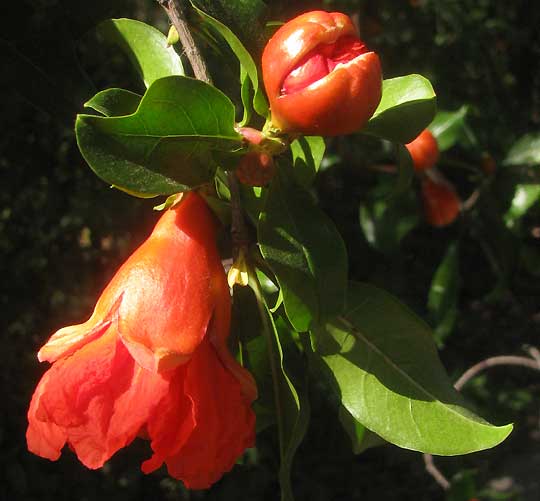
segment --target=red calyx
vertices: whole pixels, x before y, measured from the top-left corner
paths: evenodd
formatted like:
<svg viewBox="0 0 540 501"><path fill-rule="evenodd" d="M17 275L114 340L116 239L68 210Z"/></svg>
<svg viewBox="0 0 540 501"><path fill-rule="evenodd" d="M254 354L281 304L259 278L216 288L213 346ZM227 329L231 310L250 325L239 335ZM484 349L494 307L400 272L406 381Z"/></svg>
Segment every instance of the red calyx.
<svg viewBox="0 0 540 501"><path fill-rule="evenodd" d="M343 36L333 43L329 44L322 44L318 46L306 55L290 73L285 79L282 85L281 94L290 94L301 91L302 89L323 78L333 71L338 64L344 64L369 51L364 44L357 38L353 36Z"/></svg>

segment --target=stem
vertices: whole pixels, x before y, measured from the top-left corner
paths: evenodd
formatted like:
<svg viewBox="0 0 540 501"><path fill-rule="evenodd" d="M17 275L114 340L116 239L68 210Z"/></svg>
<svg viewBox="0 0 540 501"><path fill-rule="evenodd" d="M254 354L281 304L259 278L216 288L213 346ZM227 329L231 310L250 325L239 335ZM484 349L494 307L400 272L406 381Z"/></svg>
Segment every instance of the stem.
<svg viewBox="0 0 540 501"><path fill-rule="evenodd" d="M249 244L248 233L240 202L240 193L238 179L233 171L229 171L227 174L227 178L230 192L231 212L231 234L233 246L233 257L237 257L240 249L244 249L246 251ZM247 252L244 253L247 257Z"/></svg>
<svg viewBox="0 0 540 501"><path fill-rule="evenodd" d="M540 351L532 346L529 350L530 357L516 356L499 356L491 357L480 362L467 369L463 374L456 382L454 386L457 391L461 391L465 384L478 374L488 368L496 366L520 366L540 371ZM447 490L450 488L450 482L436 466L432 455L425 453L423 456L426 470L441 487L442 489Z"/></svg>
<svg viewBox="0 0 540 501"><path fill-rule="evenodd" d="M194 73L195 78L205 82L211 84L212 82L207 66L195 41L190 31L185 15L183 7L180 0L156 0L165 11L171 22L175 27L179 35L180 40Z"/></svg>
<svg viewBox="0 0 540 501"><path fill-rule="evenodd" d="M538 360L529 357L517 356L495 356L484 360L470 367L457 381L454 386L457 391L461 391L463 387L468 381L487 368L497 366L507 366L509 365L526 367L535 370L540 370L540 364Z"/></svg>
<svg viewBox="0 0 540 501"><path fill-rule="evenodd" d="M190 31L185 15L181 0L156 0L165 11L171 22L175 27L178 32L180 40L186 55L192 67L196 79L212 84L212 81L207 66L195 41ZM231 194L232 221L231 230L231 234L233 242L233 256L237 256L240 248L246 249L249 243L247 231L241 207L238 183L234 173L228 172L228 179L229 187Z"/></svg>

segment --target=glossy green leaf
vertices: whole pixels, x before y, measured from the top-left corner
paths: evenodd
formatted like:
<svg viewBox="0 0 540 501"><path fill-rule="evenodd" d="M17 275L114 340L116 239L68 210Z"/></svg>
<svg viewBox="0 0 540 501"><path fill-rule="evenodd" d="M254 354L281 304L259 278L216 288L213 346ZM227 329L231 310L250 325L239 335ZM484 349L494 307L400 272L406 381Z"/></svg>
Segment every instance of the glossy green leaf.
<svg viewBox="0 0 540 501"><path fill-rule="evenodd" d="M466 135L466 125L465 120L468 110L468 106L463 106L454 112L439 110L429 128L437 140L440 151L444 151L450 148L463 139Z"/></svg>
<svg viewBox="0 0 540 501"><path fill-rule="evenodd" d="M253 109L260 115L264 117L268 116L268 104L259 83L259 78L257 68L250 54L233 32L225 25L194 6L197 13L224 38L238 59L243 70L242 76L246 76L250 79L252 88L254 93L253 100ZM245 97L246 90L244 77L242 88L243 99L243 104L247 106L247 100ZM243 122L248 123L245 116Z"/></svg>
<svg viewBox="0 0 540 501"><path fill-rule="evenodd" d="M525 215L530 208L536 203L540 201L540 184L534 184L528 185L522 184L517 186L510 206L504 217L504 221L508 228L513 228L521 217Z"/></svg>
<svg viewBox="0 0 540 501"><path fill-rule="evenodd" d="M459 263L459 248L457 243L453 243L449 247L443 259L439 265L433 277L430 288L428 298L428 310L434 326L434 335L438 344L441 345L446 337L451 333L457 320L459 289L460 284Z"/></svg>
<svg viewBox="0 0 540 501"><path fill-rule="evenodd" d="M540 133L536 132L535 133L531 133L524 136L513 145L503 162L504 165L536 165L540 164Z"/></svg>
<svg viewBox="0 0 540 501"><path fill-rule="evenodd" d="M124 51L143 80L147 88L156 80L165 77L175 75L184 75L184 70L179 56L173 48L167 45L167 37L157 29L140 21L125 19L113 19L105 21L98 26L98 32L108 41L116 44Z"/></svg>
<svg viewBox="0 0 540 501"><path fill-rule="evenodd" d="M325 143L323 138L319 136L303 136L293 141L290 146L292 154L295 176L298 182L302 185L308 187L311 185L318 171L325 152Z"/></svg>
<svg viewBox="0 0 540 501"><path fill-rule="evenodd" d="M383 80L383 90L381 102L371 119L361 132L377 136L395 142L405 144L411 141L432 122L436 112L436 95L428 79L416 74Z"/></svg>
<svg viewBox="0 0 540 501"><path fill-rule="evenodd" d="M258 238L261 252L275 275L282 290L284 307L288 317L295 329L300 332L306 331L310 325L341 311L343 307L347 282L347 256L345 246L339 233L332 222L315 204L309 193L295 182L291 166L283 162L269 189L264 210L260 216L258 228Z"/></svg>
<svg viewBox="0 0 540 501"><path fill-rule="evenodd" d="M83 105L87 108L91 108L105 116L109 117L129 115L136 112L142 98L140 95L124 89L118 88L111 88L99 92Z"/></svg>
<svg viewBox="0 0 540 501"><path fill-rule="evenodd" d="M87 115L78 115L76 123L76 132L78 144L83 156L95 173L107 182L136 196L169 195L209 181L214 176L215 166L212 156L213 151L227 151L240 146L241 138L234 129L234 107L231 101L217 89L200 81L184 77L167 77L154 82L144 95L136 112L131 115L119 117L102 117Z"/></svg>
<svg viewBox="0 0 540 501"><path fill-rule="evenodd" d="M429 329L421 320L389 294L368 284L352 283L348 292L346 313L314 331L314 345L322 366L322 375L330 378L343 405L358 421L387 441L404 448L440 455L455 455L468 453L493 447L506 438L512 429L511 425L498 427L491 425L471 412L462 397L455 391L438 357L432 334Z"/></svg>

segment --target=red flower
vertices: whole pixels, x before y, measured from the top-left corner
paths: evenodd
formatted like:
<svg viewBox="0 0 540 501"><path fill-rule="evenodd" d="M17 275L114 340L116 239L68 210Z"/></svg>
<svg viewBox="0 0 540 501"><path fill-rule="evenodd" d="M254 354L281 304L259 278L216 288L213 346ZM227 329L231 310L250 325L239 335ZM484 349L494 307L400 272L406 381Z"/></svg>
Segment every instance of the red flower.
<svg viewBox="0 0 540 501"><path fill-rule="evenodd" d="M425 129L411 142L406 145L412 159L414 167L417 172L432 168L438 160L439 156L439 150L437 142L432 133L427 129Z"/></svg>
<svg viewBox="0 0 540 501"><path fill-rule="evenodd" d="M379 58L375 53L368 50L360 39L351 19L344 14L313 11L299 16L288 22L277 31L265 47L262 58L263 79L270 103L273 124L283 131L330 136L351 133L361 128L374 113L381 99L382 79Z"/></svg>
<svg viewBox="0 0 540 501"><path fill-rule="evenodd" d="M237 363L226 346L230 323L230 294L215 242L215 224L212 215L201 196L191 193L186 195L179 205L162 216L151 235L122 266L101 295L90 319L83 324L62 328L39 350L38 359L54 362L36 388L28 414L27 442L29 450L45 458L57 460L66 442L84 465L92 469L101 467L114 453L141 435L149 440L154 455L142 464L143 472L148 473L166 463L170 475L183 481L187 487L197 489L207 488L231 468L242 452L254 442L254 414L249 405L256 397L256 388L250 374Z"/></svg>
<svg viewBox="0 0 540 501"><path fill-rule="evenodd" d="M421 189L425 216L428 223L433 226L438 227L449 225L456 219L460 212L461 206L461 201L450 183L442 179L438 183L428 177L424 177L421 182Z"/></svg>

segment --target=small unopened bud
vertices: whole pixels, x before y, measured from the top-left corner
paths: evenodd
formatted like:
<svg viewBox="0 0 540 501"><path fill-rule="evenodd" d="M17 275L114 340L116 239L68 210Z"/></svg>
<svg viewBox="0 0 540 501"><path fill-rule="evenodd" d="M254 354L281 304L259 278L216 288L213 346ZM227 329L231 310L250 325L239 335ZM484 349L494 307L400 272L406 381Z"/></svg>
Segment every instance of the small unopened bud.
<svg viewBox="0 0 540 501"><path fill-rule="evenodd" d="M177 30L175 26L171 24L167 37L167 46L169 47L179 42L179 35Z"/></svg>
<svg viewBox="0 0 540 501"><path fill-rule="evenodd" d="M229 270L227 278L228 284L231 289L234 285L247 286L248 284L248 271L245 256L244 250L240 248L238 256Z"/></svg>

